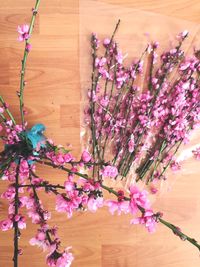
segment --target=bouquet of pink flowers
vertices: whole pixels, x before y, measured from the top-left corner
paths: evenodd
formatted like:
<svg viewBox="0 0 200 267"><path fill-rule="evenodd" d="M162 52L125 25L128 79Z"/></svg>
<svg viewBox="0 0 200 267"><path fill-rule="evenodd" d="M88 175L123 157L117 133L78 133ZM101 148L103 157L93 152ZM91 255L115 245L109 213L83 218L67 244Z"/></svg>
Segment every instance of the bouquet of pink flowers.
<svg viewBox="0 0 200 267"><path fill-rule="evenodd" d="M90 133L88 150L84 150L78 160L74 158L69 149L60 145L56 145L44 135L45 126L39 123L30 128L25 120L24 101L25 75L27 59L32 47L30 41L40 1L36 0L30 25L18 26L19 41L25 43L24 55L22 62L19 97L20 106L21 122L17 123L7 103L0 95L0 123L1 138L4 148L0 155L0 171L1 183L5 180L9 182L8 189L0 196L8 201L8 216L0 222L0 230L5 231L13 229L14 235L13 267L18 267L18 256L23 253L18 243L22 231L26 226L26 218L29 217L33 224L38 224L38 229L34 237L30 240L30 244L40 247L47 252L46 262L49 266L64 267L70 266L73 259L70 247L62 248L57 227L50 225L51 214L43 205L37 192L42 190L48 195L55 195L55 211L66 213L69 219L75 211L83 211L96 212L100 207L107 206L111 214L132 214L131 224L140 224L146 227L149 232L154 232L158 223L162 224L171 229L173 233L182 239L188 241L200 250L200 246L196 240L183 233L180 228L164 220L162 213L153 211L151 203L148 198L149 193L156 194L157 189L155 183L166 179L165 173L168 167L178 171L180 165L175 156L181 144L189 141L189 134L199 124L200 98L200 52L196 49L191 57L186 58L181 47L189 32L185 31L177 35L177 46L162 54L160 59L157 54L158 42L148 44L140 58L128 66L124 64L124 57L115 39L115 35L120 23L118 22L111 38L104 39L100 49L100 42L96 34L92 34L91 42L92 50L92 76L91 87L88 93L88 105L85 109L85 121ZM36 171L38 164L60 170L68 174L63 184L54 184L45 179L38 176ZM120 179L131 180L126 188L116 189L108 185L108 180L117 181ZM113 197L105 200L104 191L109 192ZM194 151L195 158L200 158L200 149ZM22 208L26 208L26 214L22 214ZM141 184L148 187L141 190Z"/></svg>

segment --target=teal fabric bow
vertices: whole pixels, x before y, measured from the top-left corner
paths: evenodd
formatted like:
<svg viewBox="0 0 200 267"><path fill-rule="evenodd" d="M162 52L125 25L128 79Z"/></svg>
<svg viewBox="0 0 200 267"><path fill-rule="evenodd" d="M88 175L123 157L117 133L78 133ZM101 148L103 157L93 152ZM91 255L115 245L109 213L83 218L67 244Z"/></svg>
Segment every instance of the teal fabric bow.
<svg viewBox="0 0 200 267"><path fill-rule="evenodd" d="M43 134L46 128L43 124L35 124L31 129L23 132L24 137L26 137L30 143L32 147L33 150L40 149L41 148L45 148L46 146L46 138ZM37 156L40 154L36 151L33 151L33 156L34 155ZM5 149L9 149L12 145L5 145ZM28 162L30 165L34 163L34 161L32 160L28 160ZM15 163L19 164L19 158L16 158L15 161Z"/></svg>
<svg viewBox="0 0 200 267"><path fill-rule="evenodd" d="M33 149L35 149L39 147L40 148L46 147L45 146L45 142L46 138L43 134L44 130L45 132L46 127L42 124L35 124L30 130L26 131L26 137L28 138L32 145Z"/></svg>
<svg viewBox="0 0 200 267"><path fill-rule="evenodd" d="M46 146L45 143L46 138L43 134L46 128L43 124L35 124L31 129L25 132L27 139L31 142L33 149L40 148L44 148ZM28 160L28 164L30 165L34 163L34 161L32 160ZM33 154L33 155L37 156L39 155L38 152L34 151Z"/></svg>

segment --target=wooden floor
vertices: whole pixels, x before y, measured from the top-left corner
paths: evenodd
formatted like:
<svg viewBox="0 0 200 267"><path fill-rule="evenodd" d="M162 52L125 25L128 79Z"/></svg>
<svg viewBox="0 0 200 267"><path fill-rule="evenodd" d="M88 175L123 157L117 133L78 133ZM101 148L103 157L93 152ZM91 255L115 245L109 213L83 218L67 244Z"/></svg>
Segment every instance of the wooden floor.
<svg viewBox="0 0 200 267"><path fill-rule="evenodd" d="M80 147L80 102L81 88L85 87L89 79L88 36L89 32L96 31L103 35L110 34L118 16L124 21L117 39L126 50L137 55L145 41L144 34L147 30L152 37L156 38L166 45L168 41L177 31L187 29L191 30L191 38L187 44L187 49L191 49L192 44L199 45L198 38L200 19L200 0L104 0L103 2L83 0L53 0L45 1L41 0L41 6L32 40L33 48L28 61L27 84L25 91L25 101L28 112L28 119L30 127L37 122L43 122L47 127L47 136L54 139L56 143L65 145L70 142L73 146L75 155L79 155ZM128 216L110 216L105 208L94 214L78 213L69 221L65 215L54 213L54 199L46 200L43 195L44 205L52 211L53 217L51 223L60 226L60 235L64 246L72 246L75 257L73 267L195 267L200 266L199 252L189 244L180 240L160 224L155 234L150 235L143 228L130 226ZM166 219L181 227L184 231L200 241L200 232L199 228L200 216L200 164L190 157L183 165L183 170L176 175L169 173L170 185L163 188L154 205L155 210L163 211ZM18 101L15 93L19 88L19 82L20 60L22 59L23 45L16 41L17 37L16 29L17 25L29 22L34 0L9 0L5 1L0 0L0 92L11 106L11 110L18 116ZM45 256L39 249L29 246L28 241L34 234L36 227L29 224L22 234L20 245L24 252L20 259L20 267L45 267ZM0 233L0 267L12 267L12 232ZM56 176L52 170L39 170L42 176L47 176L51 181L62 182L64 178L62 174ZM6 202L0 200L0 220L6 216L7 208ZM193 137L192 145L199 143L200 132ZM0 182L0 193L4 191L6 187L5 182Z"/></svg>

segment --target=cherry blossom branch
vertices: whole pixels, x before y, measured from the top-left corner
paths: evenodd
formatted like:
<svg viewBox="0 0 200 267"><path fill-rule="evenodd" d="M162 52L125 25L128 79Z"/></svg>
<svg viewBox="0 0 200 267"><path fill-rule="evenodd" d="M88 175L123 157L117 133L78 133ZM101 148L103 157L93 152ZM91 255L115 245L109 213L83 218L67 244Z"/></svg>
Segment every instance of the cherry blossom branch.
<svg viewBox="0 0 200 267"><path fill-rule="evenodd" d="M154 213L155 218L161 223L172 230L174 234L178 235L182 240L186 240L196 247L200 250L200 244L194 239L190 237L185 234L177 227L172 224L161 218L160 213ZM43 164L56 168L60 169L69 173L72 173L80 177L90 180L92 178L89 178L87 174L83 174L78 172L73 172L69 169L64 167L65 166L57 166L52 163L48 162L45 162L37 161L38 163ZM109 187L105 185L101 182L100 185L101 187L110 193L118 197L119 197L119 192L118 192L112 188ZM137 205L142 214L145 212L144 208L138 205ZM131 200L128 196L127 198L125 195L123 199L126 201L130 201ZM56 186L60 187L60 185L55 185L56 188Z"/></svg>
<svg viewBox="0 0 200 267"><path fill-rule="evenodd" d="M20 185L17 187L22 188L41 188L43 187L49 189L53 188L57 189L57 188L61 189L65 189L65 187L59 184L50 184L46 182L44 182L37 184L32 184Z"/></svg>
<svg viewBox="0 0 200 267"><path fill-rule="evenodd" d="M14 221L13 226L14 224L14 255L13 257L14 267L18 267L18 257L19 253L18 242L20 235L19 229L18 226L18 221L16 219L17 214L18 216L19 202L19 171L20 161L19 164L18 163L16 172L15 189L15 196L14 201L15 199L14 206L15 206Z"/></svg>
<svg viewBox="0 0 200 267"><path fill-rule="evenodd" d="M180 237L181 240L190 242L193 245L197 247L200 252L200 245L195 239L190 237L182 232L179 227L176 226L168 222L161 218L159 218L159 221L164 225L170 229L171 229L174 234Z"/></svg>
<svg viewBox="0 0 200 267"><path fill-rule="evenodd" d="M43 210L41 206L40 200L36 190L37 187L36 186L32 184L32 178L30 174L30 179L31 184L27 186L30 187L31 187L33 191L33 195L35 200L35 202L37 206L37 212L40 217L41 222L39 223L42 225L46 224L46 220L44 216ZM47 239L48 240L50 245L52 244L51 236L50 235L48 231L46 231L46 235ZM33 176L33 173L29 165L29 170L31 175L32 174ZM19 187L26 187L26 185L22 185Z"/></svg>
<svg viewBox="0 0 200 267"><path fill-rule="evenodd" d="M96 43L97 40L95 35L92 35L92 37L91 42L93 51L92 52L92 62L93 60L92 67L92 80L91 93L90 102L91 114L90 112L91 118L91 131L92 137L93 143L92 141L93 151L92 150L94 160L96 155L95 153L95 149L100 160L100 155L98 145L98 141L96 137L96 126L94 117L95 109L95 104L93 100L94 95L95 97L97 85L100 77L101 76L99 72L97 75L97 77L95 77L95 73L96 65L95 67L96 59L96 52L98 45L98 43ZM112 34L111 38L105 52L104 57L106 57L111 46L116 33L118 28L119 28L120 23L120 19L119 19ZM108 79L106 80L105 89L105 93L107 87Z"/></svg>
<svg viewBox="0 0 200 267"><path fill-rule="evenodd" d="M156 213L155 215L160 222L161 223L173 231L173 233L181 238L181 240L186 241L186 240L198 248L199 251L200 249L200 245L195 239L188 236L181 231L180 228L170 223L163 219L159 216L158 217ZM109 187L102 184L101 183L101 187L108 191L108 192L113 194L118 197L119 195L119 193L112 188ZM143 214L144 210L142 207L138 206L139 209ZM130 198L128 197L124 197L124 200L129 201L130 201Z"/></svg>
<svg viewBox="0 0 200 267"><path fill-rule="evenodd" d="M43 165L43 164L46 165L51 166L51 167L59 169L65 171L69 173L72 173L83 178L88 179L89 179L87 174L83 174L78 172L71 171L71 170L63 166L53 164L53 163L45 161L37 160L36 161L36 162Z"/></svg>
<svg viewBox="0 0 200 267"><path fill-rule="evenodd" d="M34 7L32 16L31 20L28 34L28 38L25 40L25 44L24 55L22 61L21 75L20 82L20 92L18 93L20 104L20 111L21 117L22 125L23 127L25 123L24 114L24 96L25 78L25 74L27 59L29 51L28 46L30 46L30 43L29 43L34 26L35 22L35 20L38 10L40 2L40 0L36 0L35 7Z"/></svg>

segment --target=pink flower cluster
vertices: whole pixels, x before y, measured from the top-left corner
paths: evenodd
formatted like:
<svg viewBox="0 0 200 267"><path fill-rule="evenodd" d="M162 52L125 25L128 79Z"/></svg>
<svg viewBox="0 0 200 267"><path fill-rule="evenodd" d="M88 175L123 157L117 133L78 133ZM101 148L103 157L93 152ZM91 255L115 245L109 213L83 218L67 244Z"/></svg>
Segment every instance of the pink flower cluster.
<svg viewBox="0 0 200 267"><path fill-rule="evenodd" d="M19 135L23 130L22 126L20 125L13 125L12 121L10 120L8 121L7 121L4 127L5 128L7 137L5 141L6 144L11 145L19 142L20 140Z"/></svg>
<svg viewBox="0 0 200 267"><path fill-rule="evenodd" d="M40 229L37 232L36 236L30 240L30 244L34 246L37 245L37 246L42 248L44 251L48 251L49 255L48 253L46 260L48 266L59 267L67 267L71 266L71 264L74 258L73 259L72 253L69 252L69 248L66 248L62 253L57 250L59 246L60 242L60 241L57 235L57 227L49 228L47 224ZM54 240L52 240L52 237L54 237Z"/></svg>
<svg viewBox="0 0 200 267"><path fill-rule="evenodd" d="M68 163L72 161L73 159L72 155L70 153L66 153L58 152L54 153L53 151L51 152L47 152L46 155L49 160L50 158L52 162L56 165L65 165L63 164Z"/></svg>
<svg viewBox="0 0 200 267"><path fill-rule="evenodd" d="M145 226L148 230L150 233L155 232L156 219L154 214L152 210L146 210L144 214L140 217L136 218L132 220L131 219L131 224L138 224L145 225Z"/></svg>
<svg viewBox="0 0 200 267"><path fill-rule="evenodd" d="M69 248L67 248L62 254L54 251L54 252L47 256L47 260L46 260L48 265L54 267L70 267L72 262L74 258L72 254L72 253L69 252Z"/></svg>
<svg viewBox="0 0 200 267"><path fill-rule="evenodd" d="M116 212L117 212L119 216L122 213L126 214L130 213L133 215L137 214L137 212L142 211L142 217L138 217L131 220L131 224L138 224L145 225L149 232L154 232L156 227L157 222L155 216L153 212L150 208L150 203L147 197L147 193L145 190L141 191L139 189L137 186L130 186L130 198L129 202L125 197L123 191L119 191L118 194L118 201L112 200L106 200L104 205L108 206L109 210L110 211L112 215Z"/></svg>
<svg viewBox="0 0 200 267"><path fill-rule="evenodd" d="M56 210L59 212L63 212L67 213L69 219L73 215L73 211L80 210L84 210L88 209L89 211L94 212L99 208L103 206L103 199L101 196L102 193L98 182L93 182L92 180L80 179L77 183L72 181L72 177L70 176L65 182L64 184L66 193L65 193L61 195L57 195L56 200Z"/></svg>
<svg viewBox="0 0 200 267"><path fill-rule="evenodd" d="M118 175L118 171L116 167L114 166L107 165L109 166L105 166L102 171L101 173L103 177L117 178L115 177Z"/></svg>

